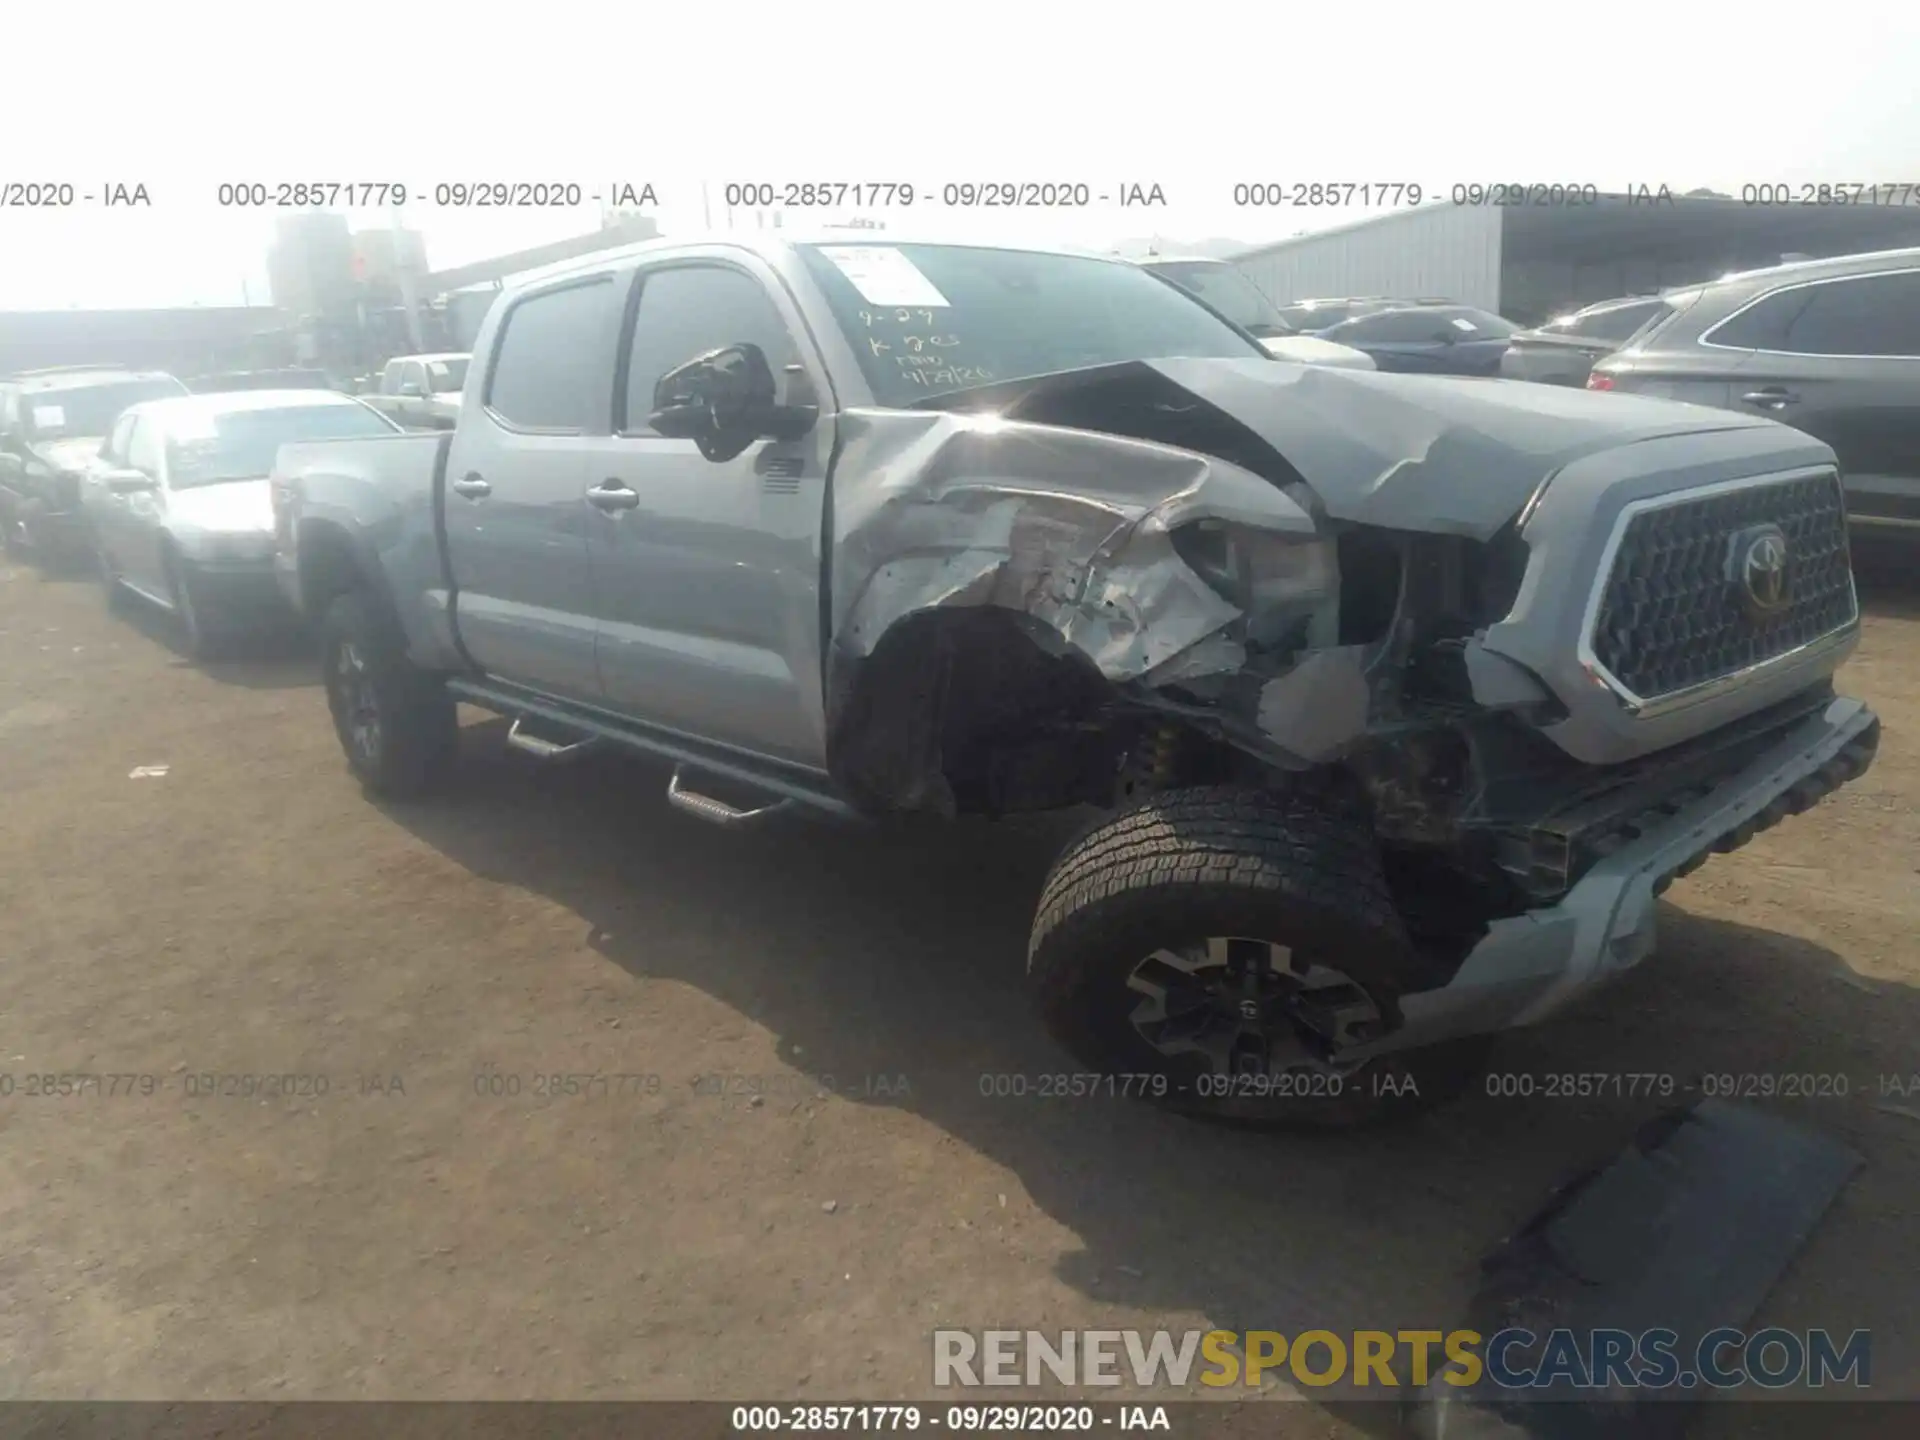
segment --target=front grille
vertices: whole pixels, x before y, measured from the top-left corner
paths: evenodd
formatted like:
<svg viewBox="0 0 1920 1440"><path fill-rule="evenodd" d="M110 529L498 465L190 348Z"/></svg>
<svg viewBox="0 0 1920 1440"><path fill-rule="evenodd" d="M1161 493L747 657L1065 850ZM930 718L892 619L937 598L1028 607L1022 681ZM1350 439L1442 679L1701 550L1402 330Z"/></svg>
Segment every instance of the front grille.
<svg viewBox="0 0 1920 1440"><path fill-rule="evenodd" d="M1594 658L1620 689L1636 700L1653 702L1773 660L1849 625L1857 616L1840 483L1832 470L1716 490L1657 504L1631 515L1621 532L1589 642ZM1784 601L1772 614L1755 611L1739 572L1745 538L1770 525L1786 538Z"/></svg>

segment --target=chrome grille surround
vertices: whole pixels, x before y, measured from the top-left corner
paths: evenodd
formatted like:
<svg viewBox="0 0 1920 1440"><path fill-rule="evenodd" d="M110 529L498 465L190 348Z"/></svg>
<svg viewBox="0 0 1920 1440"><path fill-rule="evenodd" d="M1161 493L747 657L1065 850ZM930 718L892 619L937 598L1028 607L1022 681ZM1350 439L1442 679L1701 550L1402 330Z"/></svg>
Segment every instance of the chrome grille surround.
<svg viewBox="0 0 1920 1440"><path fill-rule="evenodd" d="M1859 614L1847 542L1847 518L1840 478L1830 465L1726 481L1634 502L1621 511L1603 553L1581 631L1579 660L1590 676L1636 714L1658 714L1724 692L1759 672L1844 642L1857 630ZM1728 565L1736 537L1765 526L1776 527L1787 538L1787 604L1779 615L1755 618L1744 605Z"/></svg>

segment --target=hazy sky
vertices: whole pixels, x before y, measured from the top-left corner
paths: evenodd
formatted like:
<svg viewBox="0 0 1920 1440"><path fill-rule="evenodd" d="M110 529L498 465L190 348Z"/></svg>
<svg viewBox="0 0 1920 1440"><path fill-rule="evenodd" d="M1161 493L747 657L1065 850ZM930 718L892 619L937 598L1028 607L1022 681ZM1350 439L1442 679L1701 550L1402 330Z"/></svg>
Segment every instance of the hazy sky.
<svg viewBox="0 0 1920 1440"><path fill-rule="evenodd" d="M79 193L144 183L151 209L0 210L0 309L263 302L271 215L216 206L221 181L398 182L416 193L405 222L424 233L432 265L446 267L594 228L598 210L475 212L433 205L434 185L475 179L653 184L668 234L703 229L702 180L721 222L722 186L730 181L901 181L921 189L912 228L986 240L1001 235L1102 247L1132 237L1272 239L1361 217L1362 210L1236 209L1236 181L1414 182L1443 193L1452 183L1497 180L1719 188L1771 181L1920 182L1920 6L1830 1L1808 11L1709 3L1297 5L1235 4L1127 7L894 3L615 5L317 7L177 1L161 6L64 0L7 9L6 133L0 140L0 182L71 182ZM946 182L1086 180L1095 192L1159 183L1165 210L958 212L925 203ZM388 222L377 210L353 216L356 227Z"/></svg>

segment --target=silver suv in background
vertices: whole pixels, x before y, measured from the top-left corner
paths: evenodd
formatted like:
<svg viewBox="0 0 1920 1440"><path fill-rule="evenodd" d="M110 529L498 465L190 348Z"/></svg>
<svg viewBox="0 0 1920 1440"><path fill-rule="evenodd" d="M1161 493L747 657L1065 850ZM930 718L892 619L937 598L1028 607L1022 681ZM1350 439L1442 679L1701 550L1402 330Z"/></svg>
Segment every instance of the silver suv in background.
<svg viewBox="0 0 1920 1440"><path fill-rule="evenodd" d="M1629 340L1665 307L1659 296L1642 296L1601 301L1512 336L1501 359L1500 374L1507 378L1578 387L1584 385L1594 364Z"/></svg>
<svg viewBox="0 0 1920 1440"><path fill-rule="evenodd" d="M1665 294L1660 313L1624 347L1593 367L1588 388L1663 397L1778 419L1828 444L1839 457L1853 527L1920 539L1920 247L1791 264L1728 276L1714 283Z"/></svg>

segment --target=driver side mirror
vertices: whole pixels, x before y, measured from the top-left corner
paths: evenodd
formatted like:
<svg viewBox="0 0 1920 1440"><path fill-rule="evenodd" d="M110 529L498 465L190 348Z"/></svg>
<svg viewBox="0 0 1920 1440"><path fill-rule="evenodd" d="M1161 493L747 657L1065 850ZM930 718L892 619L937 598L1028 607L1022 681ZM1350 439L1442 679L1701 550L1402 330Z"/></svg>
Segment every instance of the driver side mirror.
<svg viewBox="0 0 1920 1440"><path fill-rule="evenodd" d="M656 385L648 425L661 436L694 440L704 458L719 463L734 459L758 438L799 439L811 431L818 420L818 406L779 404L775 378L765 352L755 344L743 342L712 350L666 373Z"/></svg>
<svg viewBox="0 0 1920 1440"><path fill-rule="evenodd" d="M423 396L424 392L422 385L417 380L402 380L398 386L397 393L401 396L411 398L418 398Z"/></svg>
<svg viewBox="0 0 1920 1440"><path fill-rule="evenodd" d="M106 489L113 494L128 495L153 491L158 488L157 480L144 472L130 469L117 469L106 472L101 478Z"/></svg>

